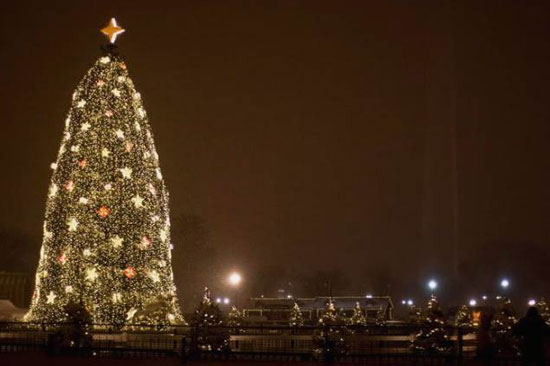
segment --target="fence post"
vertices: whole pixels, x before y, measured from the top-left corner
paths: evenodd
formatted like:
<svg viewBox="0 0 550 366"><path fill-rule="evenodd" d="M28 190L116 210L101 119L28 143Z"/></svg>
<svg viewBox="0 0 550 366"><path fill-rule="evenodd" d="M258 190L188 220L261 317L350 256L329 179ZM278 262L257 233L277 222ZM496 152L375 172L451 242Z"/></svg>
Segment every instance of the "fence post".
<svg viewBox="0 0 550 366"><path fill-rule="evenodd" d="M457 350L457 354L458 362L461 363L462 363L463 357L463 350L464 342L463 335L463 331L462 327L458 327L457 340L458 346L457 344L458 349Z"/></svg>
<svg viewBox="0 0 550 366"><path fill-rule="evenodd" d="M182 364L186 364L187 360L186 347L186 337L184 336L182 337L181 352L181 362Z"/></svg>

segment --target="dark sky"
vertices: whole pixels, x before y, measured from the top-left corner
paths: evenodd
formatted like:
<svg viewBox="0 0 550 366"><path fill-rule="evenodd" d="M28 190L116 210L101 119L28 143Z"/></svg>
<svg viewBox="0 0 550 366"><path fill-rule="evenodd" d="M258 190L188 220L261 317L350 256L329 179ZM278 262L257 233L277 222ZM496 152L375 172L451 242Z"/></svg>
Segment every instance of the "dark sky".
<svg viewBox="0 0 550 366"><path fill-rule="evenodd" d="M76 84L95 60L104 39L98 30L114 15L126 30L117 43L148 111L171 200L175 248L181 258L193 247L182 239L187 228L177 226L181 218L197 217L204 222L215 263L193 269L195 281L221 287L221 276L234 267L243 271L250 290L271 291L254 285L270 269L297 282L298 272L335 271L347 278L338 292L391 291L396 297L418 292L427 276L438 276L448 288L460 288L464 296L493 289L498 277L506 275L527 294L550 290L543 280L549 276L550 219L548 208L550 201L550 111L548 107L550 76L550 3L522 1L217 1L12 1L3 5L0 22L2 84L0 98L1 121L0 152L2 203L0 226L6 237L25 236L21 270L33 271L38 258L46 193L71 96ZM0 266L12 271L20 258L4 259ZM186 286L182 271L174 267L181 288Z"/></svg>

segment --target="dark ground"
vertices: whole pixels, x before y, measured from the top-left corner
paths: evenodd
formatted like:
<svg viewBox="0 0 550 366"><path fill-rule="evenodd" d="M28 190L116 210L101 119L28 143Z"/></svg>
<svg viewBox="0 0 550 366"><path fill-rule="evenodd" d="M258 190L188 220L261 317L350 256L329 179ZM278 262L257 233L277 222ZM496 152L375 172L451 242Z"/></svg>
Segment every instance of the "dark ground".
<svg viewBox="0 0 550 366"><path fill-rule="evenodd" d="M237 366L249 366L258 364L269 365L280 365L321 366L326 364L322 362L306 361L199 361L183 363L179 358L160 358L136 359L132 358L122 359L106 359L71 357L50 357L43 353L4 353L0 355L0 365L5 366L42 365L46 366L61 365L95 366L100 365L110 366L111 365L129 365L136 366L149 365L162 366L167 365L210 366L226 365ZM414 365L418 366L427 365L433 366L442 365L446 365L481 366L482 364L473 360L466 360L461 363L454 361L446 363L444 359L413 359L393 360L381 358L365 361L332 363L336 365L374 365L395 366ZM504 362L495 362L491 365L505 365L509 366L520 365L519 360L511 360Z"/></svg>

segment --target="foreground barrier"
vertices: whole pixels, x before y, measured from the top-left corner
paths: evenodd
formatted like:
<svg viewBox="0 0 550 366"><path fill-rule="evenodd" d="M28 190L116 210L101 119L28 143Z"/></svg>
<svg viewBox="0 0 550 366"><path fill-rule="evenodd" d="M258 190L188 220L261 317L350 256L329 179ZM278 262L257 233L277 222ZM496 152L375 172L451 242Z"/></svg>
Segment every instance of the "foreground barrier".
<svg viewBox="0 0 550 366"><path fill-rule="evenodd" d="M357 329L342 328L341 336L338 340L339 348L323 341L319 334L319 328L310 326L295 328L279 326L205 327L176 326L159 329L143 325L132 325L119 330L107 325L93 325L86 336L75 341L59 330L70 329L70 324L0 323L0 353L13 352L45 352L51 355L72 355L103 358L168 358L176 357L184 361L191 359L200 360L255 360L349 362L361 362L366 361L370 364L396 364L435 365L461 362L473 359L475 352L475 334L448 326L449 346L445 352L425 353L413 350L411 345L419 328L407 325L368 326ZM507 359L512 365L515 361L514 357Z"/></svg>

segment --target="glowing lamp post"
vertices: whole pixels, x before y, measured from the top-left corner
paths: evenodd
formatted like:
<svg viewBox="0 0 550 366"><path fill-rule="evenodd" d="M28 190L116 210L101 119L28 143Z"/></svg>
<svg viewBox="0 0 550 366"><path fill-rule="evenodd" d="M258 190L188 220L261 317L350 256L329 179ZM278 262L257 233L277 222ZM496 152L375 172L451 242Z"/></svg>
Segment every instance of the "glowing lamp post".
<svg viewBox="0 0 550 366"><path fill-rule="evenodd" d="M428 282L428 286L432 293L432 297L434 295L435 291L436 290L438 286L438 282L435 280L433 279Z"/></svg>
<svg viewBox="0 0 550 366"><path fill-rule="evenodd" d="M506 290L509 287L510 283L508 279L505 278L501 280L500 285L502 288L502 289Z"/></svg>
<svg viewBox="0 0 550 366"><path fill-rule="evenodd" d="M235 272L233 272L228 276L228 280L229 284L233 286L233 287L237 287L241 282L242 281L242 277L239 273Z"/></svg>

